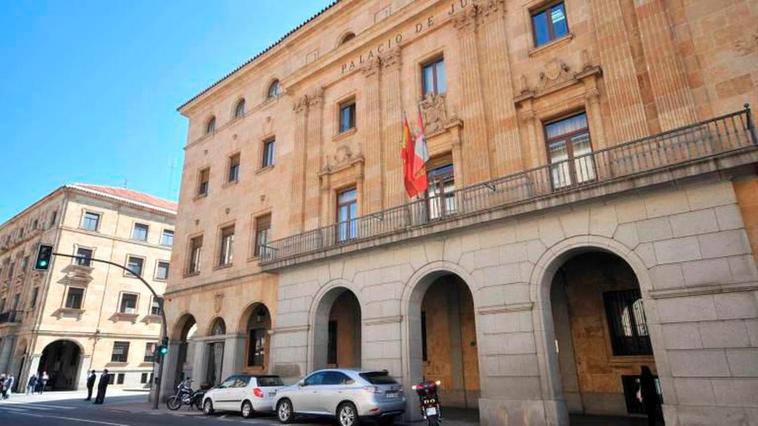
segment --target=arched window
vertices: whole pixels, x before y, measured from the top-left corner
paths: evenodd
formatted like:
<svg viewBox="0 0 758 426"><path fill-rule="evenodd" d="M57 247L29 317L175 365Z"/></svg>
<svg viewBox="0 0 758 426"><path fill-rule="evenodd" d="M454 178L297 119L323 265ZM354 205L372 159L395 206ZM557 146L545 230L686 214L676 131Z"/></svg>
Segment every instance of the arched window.
<svg viewBox="0 0 758 426"><path fill-rule="evenodd" d="M279 80L274 80L269 87L267 94L268 99L270 99L275 98L279 96L281 91L280 87L280 83Z"/></svg>
<svg viewBox="0 0 758 426"><path fill-rule="evenodd" d="M341 45L355 38L355 34L353 32L349 32L342 36L342 37L339 44Z"/></svg>
<svg viewBox="0 0 758 426"><path fill-rule="evenodd" d="M206 128L206 134L211 134L215 132L216 125L216 121L215 116L213 116L208 120Z"/></svg>
<svg viewBox="0 0 758 426"><path fill-rule="evenodd" d="M240 99L236 105L234 115L235 118L239 118L244 116L245 114L245 108L246 104L245 99Z"/></svg>

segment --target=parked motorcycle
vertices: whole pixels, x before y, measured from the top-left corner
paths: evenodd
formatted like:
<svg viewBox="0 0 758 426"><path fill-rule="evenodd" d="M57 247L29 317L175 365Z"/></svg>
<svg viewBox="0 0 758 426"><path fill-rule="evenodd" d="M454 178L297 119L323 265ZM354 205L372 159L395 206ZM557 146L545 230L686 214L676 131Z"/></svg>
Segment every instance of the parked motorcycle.
<svg viewBox="0 0 758 426"><path fill-rule="evenodd" d="M178 410L183 405L193 406L199 410L202 409L203 398L205 394L205 390L201 390L201 389L194 391L191 386L192 380L188 378L180 383L177 388L177 393L169 398L166 403L168 408L171 410Z"/></svg>
<svg viewBox="0 0 758 426"><path fill-rule="evenodd" d="M441 382L439 381L426 381L416 385L412 386L412 388L417 394L419 398L420 408L423 416L427 422L427 426L438 426L442 423L440 404L438 393L438 387Z"/></svg>

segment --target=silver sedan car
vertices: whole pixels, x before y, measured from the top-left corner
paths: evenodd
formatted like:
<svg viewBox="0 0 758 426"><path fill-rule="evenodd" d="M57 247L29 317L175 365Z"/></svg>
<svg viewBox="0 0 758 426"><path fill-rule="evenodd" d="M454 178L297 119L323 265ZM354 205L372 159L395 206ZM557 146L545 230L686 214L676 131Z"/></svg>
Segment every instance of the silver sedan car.
<svg viewBox="0 0 758 426"><path fill-rule="evenodd" d="M396 416L402 415L405 409L406 399L401 385L385 371L379 371L348 369L326 369L314 372L295 385L279 389L274 399L276 413L281 423L291 423L298 414L336 417L340 426L355 426L365 419L373 419L384 425L392 425Z"/></svg>

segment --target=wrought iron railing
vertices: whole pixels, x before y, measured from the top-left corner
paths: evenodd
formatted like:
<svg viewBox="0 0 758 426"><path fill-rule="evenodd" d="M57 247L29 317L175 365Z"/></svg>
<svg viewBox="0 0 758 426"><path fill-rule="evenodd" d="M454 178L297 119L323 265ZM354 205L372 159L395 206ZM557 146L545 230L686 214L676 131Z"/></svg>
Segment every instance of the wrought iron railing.
<svg viewBox="0 0 758 426"><path fill-rule="evenodd" d="M568 160L549 164L449 192L433 195L395 207L362 216L349 221L326 226L270 242L261 248L260 264L264 266L281 260L355 243L413 228L432 224L469 214L507 207L549 196L664 169L754 146L758 143L749 105L742 110L694 124L617 145Z"/></svg>
<svg viewBox="0 0 758 426"><path fill-rule="evenodd" d="M22 319L24 311L20 310L11 310L4 312L0 313L0 324L5 323L9 323L20 322Z"/></svg>

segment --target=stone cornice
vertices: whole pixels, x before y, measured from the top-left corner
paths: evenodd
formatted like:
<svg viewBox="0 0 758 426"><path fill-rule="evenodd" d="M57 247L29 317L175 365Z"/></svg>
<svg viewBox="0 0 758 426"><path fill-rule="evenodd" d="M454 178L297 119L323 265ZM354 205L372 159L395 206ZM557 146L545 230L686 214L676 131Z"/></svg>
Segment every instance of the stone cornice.
<svg viewBox="0 0 758 426"><path fill-rule="evenodd" d="M747 283L714 284L702 285L694 287L684 287L667 289L653 290L649 291L649 294L652 299L662 299L708 295L729 293L758 291L758 283L754 282L745 282Z"/></svg>

